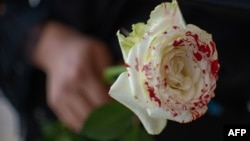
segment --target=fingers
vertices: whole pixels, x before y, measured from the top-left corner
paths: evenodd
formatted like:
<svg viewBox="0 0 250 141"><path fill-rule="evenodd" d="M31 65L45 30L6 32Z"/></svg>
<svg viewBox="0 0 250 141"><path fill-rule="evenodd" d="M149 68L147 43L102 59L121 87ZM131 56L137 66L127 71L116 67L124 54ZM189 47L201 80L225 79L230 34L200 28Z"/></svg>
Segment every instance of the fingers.
<svg viewBox="0 0 250 141"><path fill-rule="evenodd" d="M110 52L109 52L107 47L104 43L98 42L93 46L92 50L93 48L93 60L92 58L94 67L93 69L96 70L97 76L99 76L101 78L103 77L103 73L107 67L108 67L112 64L112 60Z"/></svg>
<svg viewBox="0 0 250 141"><path fill-rule="evenodd" d="M85 76L85 81L82 81L81 86L78 87L81 87L81 90L86 92L85 95L86 99L87 98L89 102L90 101L92 105L96 107L108 102L112 100L108 94L108 87L99 80L101 79L92 74L91 74L86 77Z"/></svg>
<svg viewBox="0 0 250 141"><path fill-rule="evenodd" d="M95 107L99 106L111 100L110 96L108 95L108 91L109 87L105 84L103 82L103 73L107 67L111 65L111 58L109 53L105 44L97 40L93 39L90 39L84 42L83 46L85 53L82 59L81 66L78 72L79 73L74 75L79 77L78 78L78 87L85 93L83 93L90 103Z"/></svg>
<svg viewBox="0 0 250 141"><path fill-rule="evenodd" d="M47 89L48 87L48 94L47 98L48 104L53 111L59 119L60 120L68 127L73 131L77 132L80 131L80 130L83 125L83 124L87 118L94 107L88 100L83 93L83 91L81 91L75 87L71 87L76 85L70 85L64 81L62 81L59 79L55 79L52 77L53 79L49 79Z"/></svg>
<svg viewBox="0 0 250 141"><path fill-rule="evenodd" d="M70 46L66 51L60 51L64 53L60 56L63 57L56 63L50 68L54 68L48 73L47 86L47 94L48 103L50 107L61 121L65 123L68 127L74 131L79 131L92 110L98 106L99 106L112 100L108 94L108 87L102 82L102 78L103 72L111 63L111 58L106 47L103 43L94 40L86 42L73 42Z"/></svg>
<svg viewBox="0 0 250 141"><path fill-rule="evenodd" d="M67 75L70 77L62 77L60 74L56 75L50 76L47 83L48 93L48 103L50 107L59 119L69 127L72 131L79 132L87 118L94 108L110 101L112 99L108 95L108 87L106 87L95 74L89 72L92 71L88 71L83 75L78 74L78 79L74 73L72 76L71 72Z"/></svg>
<svg viewBox="0 0 250 141"><path fill-rule="evenodd" d="M88 116L93 109L93 107L86 99L82 98L79 97L79 94L72 94L75 96L71 96L64 99L59 102L58 100L57 105L58 106L54 106L54 111L60 120L68 126L72 131L79 132Z"/></svg>

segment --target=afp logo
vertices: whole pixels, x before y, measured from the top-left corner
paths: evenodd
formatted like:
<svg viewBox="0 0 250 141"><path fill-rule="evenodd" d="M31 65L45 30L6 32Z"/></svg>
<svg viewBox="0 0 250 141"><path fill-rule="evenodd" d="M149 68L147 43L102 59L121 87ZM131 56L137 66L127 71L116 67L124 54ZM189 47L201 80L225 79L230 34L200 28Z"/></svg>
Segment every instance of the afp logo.
<svg viewBox="0 0 250 141"><path fill-rule="evenodd" d="M245 129L230 129L228 133L228 136L244 136L247 132L247 130Z"/></svg>
<svg viewBox="0 0 250 141"><path fill-rule="evenodd" d="M250 125L224 125L223 130L224 128L224 141L250 141Z"/></svg>

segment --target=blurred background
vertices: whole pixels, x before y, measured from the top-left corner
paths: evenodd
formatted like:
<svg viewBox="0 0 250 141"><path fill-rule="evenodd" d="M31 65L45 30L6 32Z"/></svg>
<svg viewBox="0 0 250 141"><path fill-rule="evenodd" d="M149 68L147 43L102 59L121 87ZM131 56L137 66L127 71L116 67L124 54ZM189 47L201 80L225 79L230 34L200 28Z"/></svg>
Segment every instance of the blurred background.
<svg viewBox="0 0 250 141"><path fill-rule="evenodd" d="M185 139L185 140L202 141L223 141L223 125L228 124L250 124L250 55L249 51L250 45L250 0L179 0L179 4L186 22L194 24L200 27L213 35L213 38L217 46L219 57L219 62L221 66L216 90L215 91L216 96L209 104L209 108L207 113L199 119L190 123L184 124L180 124L175 122L169 121L167 127L162 134L154 137L160 141L177 141ZM19 121L15 110L5 97L3 96L0 90L0 141L22 141L19 135L20 132L26 132L24 131L19 131Z"/></svg>

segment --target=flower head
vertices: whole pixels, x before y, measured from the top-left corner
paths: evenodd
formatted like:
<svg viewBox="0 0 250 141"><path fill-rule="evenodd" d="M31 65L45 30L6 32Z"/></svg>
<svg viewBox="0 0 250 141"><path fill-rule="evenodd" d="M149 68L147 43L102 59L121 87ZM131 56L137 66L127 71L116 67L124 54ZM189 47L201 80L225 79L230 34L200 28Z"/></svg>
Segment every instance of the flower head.
<svg viewBox="0 0 250 141"><path fill-rule="evenodd" d="M150 17L146 24L140 23L132 25L133 31L126 37L118 32L117 34L125 62L127 67L127 71L121 74L111 88L109 94L114 98L129 108L138 116L148 133L153 134L158 134L163 130L167 123L167 119L176 121L182 123L190 122L200 117L206 112L208 103L214 95L214 91L216 87L217 75L219 68L216 46L212 39L212 36L205 31L194 25L190 24L186 25L176 0L171 3L166 2L159 5L151 12Z"/></svg>

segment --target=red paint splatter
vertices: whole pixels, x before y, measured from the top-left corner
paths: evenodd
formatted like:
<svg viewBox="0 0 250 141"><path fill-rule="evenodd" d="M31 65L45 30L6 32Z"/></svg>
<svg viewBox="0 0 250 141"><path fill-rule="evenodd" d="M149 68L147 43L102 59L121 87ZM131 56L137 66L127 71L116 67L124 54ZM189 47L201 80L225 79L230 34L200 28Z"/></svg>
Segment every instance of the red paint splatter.
<svg viewBox="0 0 250 141"><path fill-rule="evenodd" d="M173 117L176 117L178 114L177 113L173 113Z"/></svg>
<svg viewBox="0 0 250 141"><path fill-rule="evenodd" d="M200 95L199 98L199 100L202 100L202 96L204 95ZM203 93L205 91L203 88Z"/></svg>
<svg viewBox="0 0 250 141"><path fill-rule="evenodd" d="M213 60L211 63L211 74L215 77L217 77L218 72L220 67L219 68L218 60L217 58L217 60Z"/></svg>
<svg viewBox="0 0 250 141"><path fill-rule="evenodd" d="M164 68L166 70L168 70L169 66L167 65L165 65Z"/></svg>
<svg viewBox="0 0 250 141"><path fill-rule="evenodd" d="M204 93L206 91L203 89L201 89L201 92Z"/></svg>
<svg viewBox="0 0 250 141"><path fill-rule="evenodd" d="M186 36L190 36L194 38L196 45L198 48L199 52L205 53L204 54L208 57L212 56L211 55L211 51L209 45L207 45L207 44L202 42L199 40L199 36L196 34L192 34L191 30L190 32L189 30L187 33L186 31Z"/></svg>
<svg viewBox="0 0 250 141"><path fill-rule="evenodd" d="M125 67L128 68L131 66L127 63L125 63Z"/></svg>
<svg viewBox="0 0 250 141"><path fill-rule="evenodd" d="M151 70L150 69L150 68L148 64L146 65L144 65L142 69L142 71L145 71L146 73Z"/></svg>
<svg viewBox="0 0 250 141"><path fill-rule="evenodd" d="M180 27L176 26L173 26L174 29L178 29Z"/></svg>
<svg viewBox="0 0 250 141"><path fill-rule="evenodd" d="M180 40L174 40L173 44L171 45L175 47L180 46L184 46L183 42L184 44L184 40L182 39Z"/></svg>
<svg viewBox="0 0 250 141"><path fill-rule="evenodd" d="M145 82L146 87L148 92L149 92L150 99L158 103L159 107L161 106L161 101L160 100L156 95L154 91L154 88L150 87L148 83L149 82Z"/></svg>
<svg viewBox="0 0 250 141"><path fill-rule="evenodd" d="M167 81L166 77L163 81L164 88L165 87L167 87Z"/></svg>
<svg viewBox="0 0 250 141"><path fill-rule="evenodd" d="M203 97L206 99L208 99L210 96L208 94Z"/></svg>
<svg viewBox="0 0 250 141"><path fill-rule="evenodd" d="M205 74L207 72L204 70L202 70L202 73Z"/></svg>
<svg viewBox="0 0 250 141"><path fill-rule="evenodd" d="M196 108L198 106L198 102L195 102L194 105Z"/></svg>
<svg viewBox="0 0 250 141"><path fill-rule="evenodd" d="M194 53L196 52L193 53L195 57L198 61L201 61L202 59L202 55L198 52Z"/></svg>
<svg viewBox="0 0 250 141"><path fill-rule="evenodd" d="M212 48L212 54L214 54L216 47L215 43L212 41L211 40L210 44Z"/></svg>
<svg viewBox="0 0 250 141"><path fill-rule="evenodd" d="M193 120L198 119L201 115L199 112L195 111L191 111Z"/></svg>

